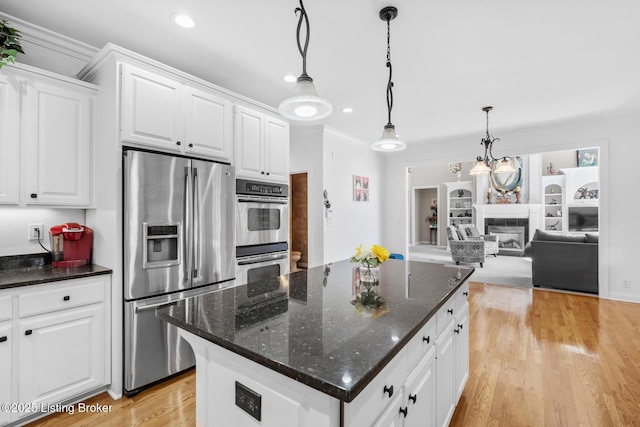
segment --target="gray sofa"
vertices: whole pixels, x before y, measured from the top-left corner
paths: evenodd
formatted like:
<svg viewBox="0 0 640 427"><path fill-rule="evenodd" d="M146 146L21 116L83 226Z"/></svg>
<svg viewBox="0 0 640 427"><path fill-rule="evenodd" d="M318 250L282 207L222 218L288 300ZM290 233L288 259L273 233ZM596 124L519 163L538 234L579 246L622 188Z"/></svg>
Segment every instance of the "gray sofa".
<svg viewBox="0 0 640 427"><path fill-rule="evenodd" d="M537 229L531 241L525 248L525 256L530 256L532 260L532 278L534 287L545 287L598 294L598 236L590 234L571 236L545 232Z"/></svg>

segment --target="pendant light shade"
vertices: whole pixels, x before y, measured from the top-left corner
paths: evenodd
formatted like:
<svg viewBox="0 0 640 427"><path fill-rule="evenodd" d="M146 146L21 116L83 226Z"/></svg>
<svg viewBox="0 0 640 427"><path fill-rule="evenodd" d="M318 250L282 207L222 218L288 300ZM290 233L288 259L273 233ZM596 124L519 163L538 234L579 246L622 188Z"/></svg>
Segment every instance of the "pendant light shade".
<svg viewBox="0 0 640 427"><path fill-rule="evenodd" d="M325 99L318 96L313 80L306 72L306 60L307 50L309 42L310 32L308 17L302 1L300 0L300 7L295 9L295 13L299 15L299 19L296 33L298 48L303 60L303 67L302 74L298 77L293 96L288 98L281 102L279 109L282 116L290 120L303 121L311 121L323 119L331 115L333 109L330 103ZM305 25L305 41L303 47L300 37L300 31L303 24Z"/></svg>
<svg viewBox="0 0 640 427"><path fill-rule="evenodd" d="M387 59L386 66L389 70L389 77L387 85L387 96L388 122L385 126L382 135L380 139L372 144L372 149L378 151L398 151L406 149L406 144L400 139L396 133L395 128L391 121L391 111L393 107L393 92L392 71L392 66L390 56L390 21L396 17L398 12L396 7L389 6L382 9L379 14L380 19L387 22Z"/></svg>
<svg viewBox="0 0 640 427"><path fill-rule="evenodd" d="M481 144L485 147L484 157L478 156L474 167L470 170L469 174L473 176L480 175L488 175L492 170L495 164L500 160L500 163L498 167L494 169L493 173L512 173L516 170L510 162L510 157L495 158L492 153L493 143L500 141L500 139L492 137L489 133L489 112L494 108L491 106L487 106L482 109L486 114L486 136L481 140Z"/></svg>

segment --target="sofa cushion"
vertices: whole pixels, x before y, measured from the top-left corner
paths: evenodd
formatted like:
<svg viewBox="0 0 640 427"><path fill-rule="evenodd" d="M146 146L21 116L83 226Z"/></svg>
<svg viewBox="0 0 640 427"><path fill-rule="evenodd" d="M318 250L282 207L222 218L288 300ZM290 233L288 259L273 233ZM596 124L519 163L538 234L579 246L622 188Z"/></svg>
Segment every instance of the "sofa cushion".
<svg viewBox="0 0 640 427"><path fill-rule="evenodd" d="M543 241L557 241L561 242L584 243L586 239L582 236L572 236L545 232L539 229L537 229L534 235L532 240Z"/></svg>
<svg viewBox="0 0 640 427"><path fill-rule="evenodd" d="M588 243L599 243L599 235L591 234L585 234L585 242Z"/></svg>

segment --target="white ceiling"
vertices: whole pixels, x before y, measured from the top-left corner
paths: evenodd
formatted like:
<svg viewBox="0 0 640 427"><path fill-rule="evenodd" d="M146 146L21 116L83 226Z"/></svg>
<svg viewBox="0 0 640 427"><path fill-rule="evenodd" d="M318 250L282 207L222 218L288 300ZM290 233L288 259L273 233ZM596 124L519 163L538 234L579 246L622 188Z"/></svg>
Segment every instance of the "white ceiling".
<svg viewBox="0 0 640 427"><path fill-rule="evenodd" d="M489 129L498 136L499 130L640 108L640 1L632 0L334 0L304 0L311 27L307 72L314 79L320 96L327 98L334 106L334 114L324 121L327 125L368 142L378 139L386 122L386 23L378 17L380 9L391 4L399 9L398 18L391 22L391 54L395 81L393 121L401 138L411 144L445 136L477 133L478 143L484 132L485 117L481 107L493 104ZM98 1L76 0L0 0L0 11L99 48L109 41L276 108L281 100L291 95L294 84L283 82L282 75L301 73L301 60L295 40L297 0L120 0ZM190 30L176 27L169 18L178 11L191 13L198 25ZM346 115L339 110L348 105L356 111Z"/></svg>

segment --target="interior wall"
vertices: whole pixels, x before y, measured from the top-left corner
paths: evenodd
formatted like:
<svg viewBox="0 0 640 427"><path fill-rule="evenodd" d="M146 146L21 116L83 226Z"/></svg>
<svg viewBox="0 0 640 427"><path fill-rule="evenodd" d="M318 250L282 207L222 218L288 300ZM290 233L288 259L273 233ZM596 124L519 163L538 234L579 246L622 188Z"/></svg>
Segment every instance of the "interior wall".
<svg viewBox="0 0 640 427"><path fill-rule="evenodd" d="M634 255L637 251L635 239L629 238L635 218L627 213L640 211L640 198L629 197L629 184L636 181L633 175L633 169L613 166L628 164L628 160L640 157L640 144L636 143L640 135L640 123L635 115L628 114L616 116L588 117L582 119L517 130L494 131L502 140L500 155L522 155L559 150L572 150L585 147L600 147L600 170L601 176L600 199L601 225L599 253L600 277L600 297L640 302L640 280L634 278ZM382 221L384 238L394 249L407 247L408 226L407 219L406 199L405 192L397 190L406 181L405 172L407 167L443 164L462 158L474 159L479 153L476 144L469 144L469 134L454 138L430 141L426 144L413 144L406 150L386 159L384 196L386 201ZM623 287L624 281L629 281L629 288ZM613 209L614 206L625 206L625 209ZM540 141L554 141L545 144Z"/></svg>
<svg viewBox="0 0 640 427"><path fill-rule="evenodd" d="M50 250L50 245L48 232L51 226L71 222L75 222L81 224L85 224L85 210L81 209L63 209L37 208L14 206L0 206L0 217L2 220L0 226L0 256L5 256L38 253L44 252L44 249L35 241L28 241L28 225L32 223L43 223L43 232L41 242L46 248Z"/></svg>
<svg viewBox="0 0 640 427"><path fill-rule="evenodd" d="M346 259L352 256L359 244L379 244L387 247L388 243L381 238L381 219L382 205L387 204L388 200L383 200L383 189L384 184L381 154L370 149L369 145L333 130L326 129L324 133L323 165L324 182L331 204L331 214L324 224L324 257L326 263ZM368 201L354 201L354 175L368 177L369 187ZM403 191L404 183L397 191Z"/></svg>
<svg viewBox="0 0 640 427"><path fill-rule="evenodd" d="M430 228L431 223L428 221L432 217L434 213L437 214L437 209L438 204L437 197L438 192L437 188L425 188L416 190L416 209L415 224L417 241L424 243L431 243ZM437 235L434 243L432 244L437 244ZM435 204L431 204L432 200L435 200ZM432 209L434 205L436 209Z"/></svg>
<svg viewBox="0 0 640 427"><path fill-rule="evenodd" d="M577 168L577 150L561 150L563 151L558 151L546 153L542 154L542 175L548 175L548 169L550 164L553 164L553 168L557 174L558 169L569 168ZM585 148L590 148L588 147L582 147Z"/></svg>

